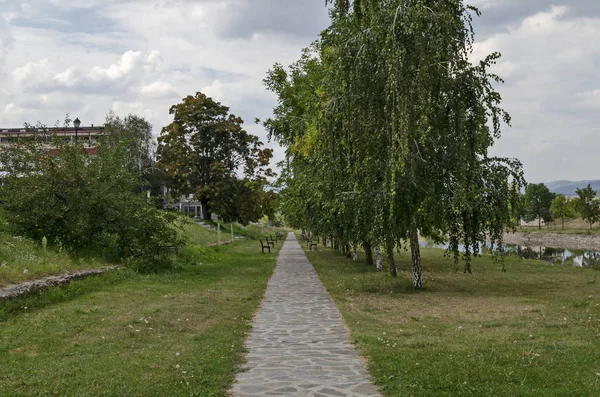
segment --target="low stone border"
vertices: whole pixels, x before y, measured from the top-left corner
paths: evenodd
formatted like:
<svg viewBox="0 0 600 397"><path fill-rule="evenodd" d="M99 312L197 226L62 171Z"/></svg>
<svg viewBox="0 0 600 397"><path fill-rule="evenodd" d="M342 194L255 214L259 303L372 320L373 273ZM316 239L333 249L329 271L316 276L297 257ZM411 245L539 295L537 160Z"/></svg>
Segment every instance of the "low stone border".
<svg viewBox="0 0 600 397"><path fill-rule="evenodd" d="M557 234L551 233L546 233L516 232L514 233L506 233L504 236L504 242L510 244L533 246L540 246L558 248L596 251L600 251L600 236L596 235Z"/></svg>
<svg viewBox="0 0 600 397"><path fill-rule="evenodd" d="M8 286L0 289L0 300L5 300L15 298L19 296L34 292L49 287L67 284L72 280L83 278L104 273L107 271L112 270L121 269L117 266L112 266L110 267L75 271L64 274L52 276Z"/></svg>

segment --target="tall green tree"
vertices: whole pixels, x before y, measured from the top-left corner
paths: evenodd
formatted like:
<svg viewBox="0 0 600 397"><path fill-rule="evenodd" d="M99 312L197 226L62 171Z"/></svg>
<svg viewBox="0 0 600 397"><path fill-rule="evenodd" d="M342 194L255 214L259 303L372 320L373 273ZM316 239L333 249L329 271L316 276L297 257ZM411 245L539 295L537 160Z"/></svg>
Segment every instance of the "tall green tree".
<svg viewBox="0 0 600 397"><path fill-rule="evenodd" d="M416 288L422 288L419 235L450 241L450 249L458 260L460 244L464 245L465 271L470 271L470 257L478 252L487 235L501 247L504 229L509 226L523 180L521 165L517 160L489 157L487 150L499 136L502 123L511 119L499 106L501 98L491 85L502 80L487 71L500 55L494 53L473 66L469 61L473 39L470 14L479 12L461 1L397 0L387 2L356 0L352 1L333 1L332 24L288 71L277 65L269 73L266 84L280 98L272 119L267 122L276 138L288 148L288 193L281 200L296 203L294 218L319 234L330 234L345 246L361 243L367 253L380 246L386 250L390 273L395 276L394 250L404 243L411 247L413 283Z"/></svg>
<svg viewBox="0 0 600 397"><path fill-rule="evenodd" d="M541 221L543 220L546 222L551 220L552 218L551 208L552 202L556 196L555 194L551 192L545 184L540 183L538 184L528 184L526 188L524 199L525 207L525 219L528 221L538 220L538 228L541 229Z"/></svg>
<svg viewBox="0 0 600 397"><path fill-rule="evenodd" d="M127 166L130 172L139 175L143 180L152 173L155 167L156 141L152 133L152 125L145 119L134 114L130 114L123 118L110 111L105 120L106 142L114 146L123 145L128 153Z"/></svg>
<svg viewBox="0 0 600 397"><path fill-rule="evenodd" d="M260 174L260 177L273 174L267 166L272 155L272 150L262 148L263 144L256 136L249 134L242 128L243 120L229 112L229 108L199 92L195 95L184 98L182 102L171 107L170 112L174 117L174 121L163 129L159 138L157 154L159 168L165 172L175 193L183 195L194 194L201 203L205 220L210 219L215 191L223 192L222 185L223 181L234 179L239 168L243 168L246 175L253 177Z"/></svg>
<svg viewBox="0 0 600 397"><path fill-rule="evenodd" d="M594 224L600 220L600 200L596 198L597 192L588 184L586 188L576 190L578 197L575 202L575 206L581 218L590 224L590 229L592 229Z"/></svg>
<svg viewBox="0 0 600 397"><path fill-rule="evenodd" d="M551 213L554 218L560 218L562 222L562 228L564 231L564 218L568 217L573 215L573 211L572 206L568 199L563 195L559 194L552 200L550 210Z"/></svg>

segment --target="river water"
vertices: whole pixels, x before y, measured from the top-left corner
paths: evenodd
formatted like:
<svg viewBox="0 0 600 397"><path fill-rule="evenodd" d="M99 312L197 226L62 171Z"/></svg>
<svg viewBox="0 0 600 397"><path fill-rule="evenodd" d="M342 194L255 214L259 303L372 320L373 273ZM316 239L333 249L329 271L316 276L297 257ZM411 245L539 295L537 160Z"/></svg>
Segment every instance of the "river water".
<svg viewBox="0 0 600 397"><path fill-rule="evenodd" d="M506 251L508 255L512 255L520 257L524 259L537 259L549 263L554 263L577 267L593 267L600 266L600 252L559 248L550 247L532 246L508 244ZM420 244L422 248L435 248L447 250L448 244L436 244L426 241L421 241ZM464 246L460 245L459 250L464 251Z"/></svg>

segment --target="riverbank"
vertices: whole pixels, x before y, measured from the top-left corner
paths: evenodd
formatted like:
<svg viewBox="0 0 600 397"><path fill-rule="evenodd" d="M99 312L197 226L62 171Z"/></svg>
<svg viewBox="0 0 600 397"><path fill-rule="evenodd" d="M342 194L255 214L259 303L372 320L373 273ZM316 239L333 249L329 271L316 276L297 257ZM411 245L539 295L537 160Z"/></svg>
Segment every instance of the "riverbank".
<svg viewBox="0 0 600 397"><path fill-rule="evenodd" d="M538 246L571 249L581 250L600 251L600 235L566 234L549 233L533 232L518 232L512 233L506 233L504 236L504 243L529 246Z"/></svg>

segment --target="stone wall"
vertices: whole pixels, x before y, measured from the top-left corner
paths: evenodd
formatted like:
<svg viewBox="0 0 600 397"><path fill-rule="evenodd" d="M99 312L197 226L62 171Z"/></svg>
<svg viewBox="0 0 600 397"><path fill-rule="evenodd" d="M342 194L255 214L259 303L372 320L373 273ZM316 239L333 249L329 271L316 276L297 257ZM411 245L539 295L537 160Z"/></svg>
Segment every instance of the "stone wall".
<svg viewBox="0 0 600 397"><path fill-rule="evenodd" d="M600 252L600 236L590 235L563 234L541 233L515 232L517 233L508 233L504 235L505 243L530 246L538 246L559 248L596 251Z"/></svg>
<svg viewBox="0 0 600 397"><path fill-rule="evenodd" d="M22 295L34 292L48 287L67 284L72 280L78 279L103 273L109 270L119 269L116 267L106 267L108 268L82 270L60 275L46 277L41 279L30 281L15 285L10 285L0 289L0 300L9 299Z"/></svg>

